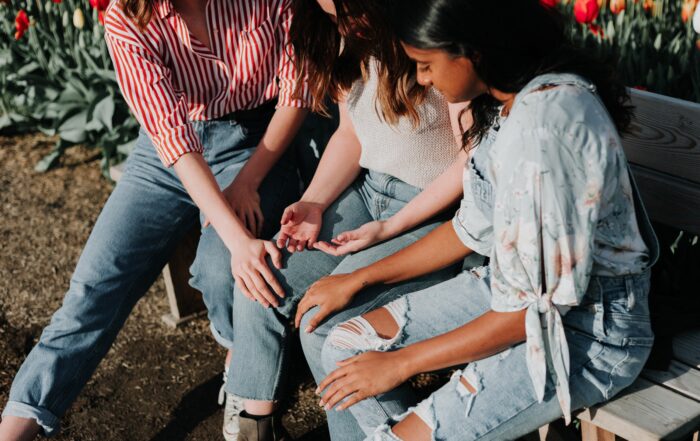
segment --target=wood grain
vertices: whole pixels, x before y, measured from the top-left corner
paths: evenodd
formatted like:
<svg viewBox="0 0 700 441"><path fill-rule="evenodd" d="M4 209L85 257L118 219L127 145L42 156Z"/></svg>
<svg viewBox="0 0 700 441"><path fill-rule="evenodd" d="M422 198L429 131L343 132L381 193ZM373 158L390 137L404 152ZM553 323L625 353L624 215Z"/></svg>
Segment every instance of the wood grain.
<svg viewBox="0 0 700 441"><path fill-rule="evenodd" d="M633 124L630 132L623 137L623 145L629 162L672 175L700 184L700 104L685 101L633 89L630 92L632 103L635 107Z"/></svg>

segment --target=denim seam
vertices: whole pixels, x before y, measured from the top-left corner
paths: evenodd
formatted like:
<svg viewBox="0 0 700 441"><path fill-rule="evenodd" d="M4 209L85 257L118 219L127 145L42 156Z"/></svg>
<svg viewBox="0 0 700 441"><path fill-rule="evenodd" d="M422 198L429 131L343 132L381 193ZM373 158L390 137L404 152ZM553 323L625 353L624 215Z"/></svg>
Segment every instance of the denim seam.
<svg viewBox="0 0 700 441"><path fill-rule="evenodd" d="M85 365L86 362L94 357L98 345L96 340L92 345L89 355L82 360L79 367L74 370L74 374L71 378L68 384L74 383L80 372ZM68 402L69 396L65 395L62 401L57 400L53 402L51 407L53 407L57 404L65 404L60 408L67 407L71 404ZM159 248L172 239L172 235L166 235L159 243L157 248ZM173 225L177 225L182 222L183 216L179 216ZM134 280L125 292L131 292L136 280ZM120 309L123 304L124 300L127 296L123 296L119 303ZM109 327L113 324L116 317L113 317L107 327ZM152 254L148 261L148 265L153 261L154 257ZM104 338L103 334L102 338Z"/></svg>
<svg viewBox="0 0 700 441"><path fill-rule="evenodd" d="M605 398L606 400L610 399L610 392L613 388L614 384L613 378L615 374L619 369L621 365L627 361L630 355L630 350L627 348L625 348L625 355L622 360L615 364L610 371L609 378L609 383L607 388L605 392Z"/></svg>

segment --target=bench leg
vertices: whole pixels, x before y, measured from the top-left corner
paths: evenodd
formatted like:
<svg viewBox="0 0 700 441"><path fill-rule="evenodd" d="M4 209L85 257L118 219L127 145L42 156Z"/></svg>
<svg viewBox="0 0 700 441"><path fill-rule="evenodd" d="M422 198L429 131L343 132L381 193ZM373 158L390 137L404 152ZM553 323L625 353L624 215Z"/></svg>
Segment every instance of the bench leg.
<svg viewBox="0 0 700 441"><path fill-rule="evenodd" d="M171 312L162 316L163 322L172 327L176 327L205 313L205 306L203 302L201 293L194 289L189 284L190 273L189 268L194 260L200 233L199 228L195 228L184 236L174 252L170 260L163 270L163 275Z"/></svg>
<svg viewBox="0 0 700 441"><path fill-rule="evenodd" d="M590 423L585 421L581 421L581 427L582 441L615 441L616 437L614 433L609 432L594 425Z"/></svg>

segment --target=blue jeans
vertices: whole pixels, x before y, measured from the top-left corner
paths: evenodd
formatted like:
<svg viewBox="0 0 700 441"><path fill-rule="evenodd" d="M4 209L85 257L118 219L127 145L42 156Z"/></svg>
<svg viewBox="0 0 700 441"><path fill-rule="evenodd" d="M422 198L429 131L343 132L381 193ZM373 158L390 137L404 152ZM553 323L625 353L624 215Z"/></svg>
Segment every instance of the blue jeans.
<svg viewBox="0 0 700 441"><path fill-rule="evenodd" d="M491 440L516 439L560 417L562 413L550 376L543 402L538 402L526 365L525 347L522 343L495 355L463 366L455 372L449 382L417 405L409 386L405 385L384 394L364 400L349 408L370 440L398 440L389 427L411 412L416 413L432 430L434 439L455 440ZM639 275L620 277L593 277L583 302L568 312L563 319L570 355L570 378L572 409L586 407L607 400L632 383L640 372L650 351L653 339L649 318L648 302L649 276L648 272ZM394 350L445 333L469 322L490 309L489 270L485 267L462 273L455 278L421 291L409 294L387 305L398 322L400 330L395 338L387 340L374 336L367 340L366 346L349 349L342 328L336 327L330 334L323 348L323 363L328 371L334 370L338 361L368 350ZM338 439L345 439L344 427L330 426L331 433ZM463 380L473 387L475 394L464 386Z"/></svg>
<svg viewBox="0 0 700 441"><path fill-rule="evenodd" d="M8 403L2 414L35 419L47 436L57 432L60 418L74 400L107 352L137 301L144 295L159 274L181 236L199 224L199 211L187 193L173 170L162 165L148 137L142 131L134 150L127 160L124 176L119 181L99 216L80 258L61 307L54 315L14 379ZM228 348L234 339L231 317L233 283L228 251L212 227L203 229L193 269L193 285L202 292L217 339ZM265 131L272 112L261 113L258 118L234 121L211 121L194 123L205 150L203 155L221 187L228 185L242 168ZM284 207L299 197L295 165L284 156L272 170L259 189L268 238L278 230L280 216Z"/></svg>
<svg viewBox="0 0 700 441"><path fill-rule="evenodd" d="M346 273L392 254L419 239L441 223L439 219L435 219L395 238L352 255L337 257L318 251L308 251L290 254L284 251L283 269L274 271L286 294L277 308L263 308L260 304L246 298L238 288L234 289L233 316L234 332L238 337L226 386L228 391L244 398L269 401L280 398L288 367L291 329L290 322L298 302L315 281L330 274ZM353 229L373 220L388 219L421 191L389 175L369 171L344 192L324 213L319 240L328 240L345 231ZM335 323L385 304L403 294L432 285L453 276L456 270L452 267L418 279L388 287L374 287L358 294L349 308L329 318L312 334L300 332L301 340L308 363L317 382L324 377L324 371L320 365L320 353L326 334ZM343 414L336 423L347 427L348 433L360 434L353 418ZM305 317L301 329L306 328L306 320L316 312L313 308ZM352 435L340 439L351 440Z"/></svg>

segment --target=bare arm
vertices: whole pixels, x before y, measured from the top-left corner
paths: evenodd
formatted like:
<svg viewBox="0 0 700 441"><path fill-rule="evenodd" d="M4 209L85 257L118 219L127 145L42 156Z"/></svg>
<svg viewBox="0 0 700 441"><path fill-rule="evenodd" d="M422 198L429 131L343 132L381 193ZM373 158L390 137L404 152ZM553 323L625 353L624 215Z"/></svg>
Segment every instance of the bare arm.
<svg viewBox="0 0 700 441"><path fill-rule="evenodd" d="M452 331L392 352L368 352L349 358L338 363L339 368L326 377L319 385L317 392L325 391L321 403L329 410L348 397L347 401L338 406L336 410L343 410L368 397L389 391L418 373L431 371L463 364L487 357L525 340L525 310L514 312L500 312L490 311L476 319ZM478 386L465 381L464 386L472 392L476 392Z"/></svg>
<svg viewBox="0 0 700 441"><path fill-rule="evenodd" d="M345 102L339 102L340 116L340 125L330 139L311 182L301 199L287 208L284 213L281 220L282 226L277 242L278 247L286 247L290 252L301 251L306 247L310 248L315 243L321 228L322 218L323 213L334 200L353 182L360 172L359 160L361 151L361 146L349 117Z"/></svg>

